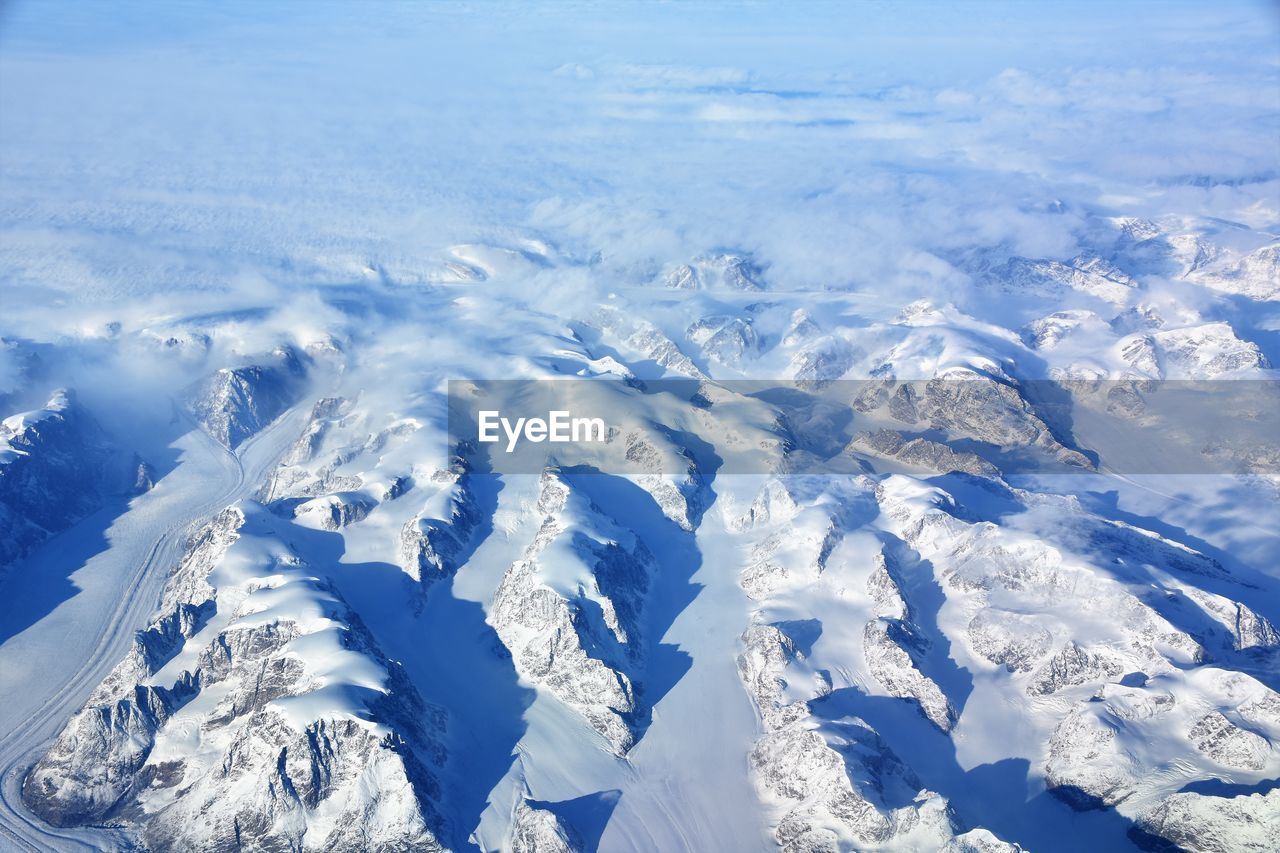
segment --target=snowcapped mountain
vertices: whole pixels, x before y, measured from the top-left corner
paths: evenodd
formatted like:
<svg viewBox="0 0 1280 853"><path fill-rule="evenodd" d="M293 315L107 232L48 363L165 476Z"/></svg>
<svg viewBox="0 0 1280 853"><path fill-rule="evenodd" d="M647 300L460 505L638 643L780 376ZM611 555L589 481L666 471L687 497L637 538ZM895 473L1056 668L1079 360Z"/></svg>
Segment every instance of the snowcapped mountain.
<svg viewBox="0 0 1280 853"><path fill-rule="evenodd" d="M329 6L304 22L294 10L64 10L76 27L20 3L1 32L0 230L0 846L6 850L573 851L1268 851L1280 829L1280 297L1280 167L1274 146L1275 22L1250 6L1168 8L1159 27L1123 7L1084 17L1056 7L872 8Z"/></svg>
<svg viewBox="0 0 1280 853"><path fill-rule="evenodd" d="M211 436L232 450L279 416L295 402L305 370L292 350L281 346L260 363L253 363L237 368L220 368L190 389L188 406L192 414Z"/></svg>
<svg viewBox="0 0 1280 853"><path fill-rule="evenodd" d="M366 628L330 584L310 573L307 565L280 537L280 523L259 505L239 505L225 511L199 534L168 583L162 617L137 635L130 653L95 691L23 783L23 800L54 826L114 820L140 825L143 844L159 848L203 847L216 837L253 847L285 846L339 849L439 849L438 785L429 768L445 756L437 735L446 726L446 713L423 702L396 664L384 657Z"/></svg>
<svg viewBox="0 0 1280 853"><path fill-rule="evenodd" d="M77 402L73 391L59 389L40 409L8 415L0 424L0 522L6 534L0 538L0 567L16 560L51 535L65 529L101 506L106 492L112 485L123 486L112 481L109 461L112 451L109 440L91 414Z"/></svg>

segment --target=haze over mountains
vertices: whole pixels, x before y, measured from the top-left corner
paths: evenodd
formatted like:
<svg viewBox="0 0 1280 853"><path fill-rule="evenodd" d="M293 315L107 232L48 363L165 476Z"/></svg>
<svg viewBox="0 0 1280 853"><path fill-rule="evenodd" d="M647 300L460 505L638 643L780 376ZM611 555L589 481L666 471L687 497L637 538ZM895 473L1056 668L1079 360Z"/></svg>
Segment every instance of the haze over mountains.
<svg viewBox="0 0 1280 853"><path fill-rule="evenodd" d="M1280 456L1274 437L1280 319L1280 19L1268 5L870 7L363 5L63 8L18 3L0 15L0 693L0 834L13 849L288 850L1271 850L1280 825ZM604 444L536 445L518 466L458 433L449 398L482 393L517 415L543 392L539 380L572 381L574 406L612 425Z"/></svg>

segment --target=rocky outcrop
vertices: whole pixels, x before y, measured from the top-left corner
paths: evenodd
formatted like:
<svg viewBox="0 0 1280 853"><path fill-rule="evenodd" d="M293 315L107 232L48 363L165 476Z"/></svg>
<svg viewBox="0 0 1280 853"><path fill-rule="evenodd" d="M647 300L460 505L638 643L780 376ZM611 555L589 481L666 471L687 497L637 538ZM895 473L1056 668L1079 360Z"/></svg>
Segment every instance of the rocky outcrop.
<svg viewBox="0 0 1280 853"><path fill-rule="evenodd" d="M661 449L654 444L661 436L647 436L637 430L625 435L625 460L632 479L652 497L665 516L687 531L695 530L705 508L706 486L702 473L686 448L678 446L668 440Z"/></svg>
<svg viewBox="0 0 1280 853"><path fill-rule="evenodd" d="M890 696L913 700L927 719L944 732L950 731L955 722L955 714L946 696L934 681L921 673L909 649L920 642L909 633L909 628L899 620L876 619L867 623L863 635L865 659L869 670Z"/></svg>
<svg viewBox="0 0 1280 853"><path fill-rule="evenodd" d="M510 853L585 853L589 848L576 830L551 811L537 806L527 799L521 798L512 815Z"/></svg>
<svg viewBox="0 0 1280 853"><path fill-rule="evenodd" d="M897 420L912 425L923 424L945 432L953 438L969 439L992 445L998 449L1035 448L1053 455L1059 463L1087 469L1093 464L1080 452L1065 446L1022 394L1018 386L1010 382L986 377L963 369L927 381L898 384L889 399L888 411Z"/></svg>
<svg viewBox="0 0 1280 853"><path fill-rule="evenodd" d="M874 494L874 482L861 478L849 483L800 479L767 481L745 514L731 522L734 529L755 534L758 540L739 582L761 605L741 638L742 650L737 659L739 675L761 717L763 734L751 751L752 772L774 814L774 836L782 849L790 851L861 849L967 849L967 843L997 850L1014 850L983 830L962 831L944 798L926 789L875 729L840 705L848 694L865 692L866 676L843 671L851 662L832 648L840 674L815 665L813 657L825 634L819 620L769 621L764 615L774 608L791 611L804 593L834 587L843 601L864 600L846 586L851 566L836 554L843 544L853 508ZM937 729L948 733L955 721L955 711L940 687L920 669L928 643L922 638L903 584L901 568L884 548L875 555L864 585L873 618L865 623L861 645L868 675L889 695L911 700ZM783 581L760 586L760 579L778 577ZM855 685L835 688L833 677Z"/></svg>
<svg viewBox="0 0 1280 853"><path fill-rule="evenodd" d="M1248 649L1268 649L1280 646L1280 632L1267 620L1242 603L1200 590L1188 587L1185 591L1188 597L1198 604L1212 619L1220 624L1229 638L1231 648L1238 651Z"/></svg>
<svg viewBox="0 0 1280 853"><path fill-rule="evenodd" d="M800 345L822 334L821 328L807 310L797 308L792 314L786 329L782 336L781 343L788 347Z"/></svg>
<svg viewBox="0 0 1280 853"><path fill-rule="evenodd" d="M892 458L907 465L923 468L940 473L961 472L981 476L998 476L998 469L975 454L967 452L957 452L944 444L923 438L908 439L897 431L882 429L872 433L859 433L847 449L871 455Z"/></svg>
<svg viewBox="0 0 1280 853"><path fill-rule="evenodd" d="M151 465L136 454L130 466L130 482L126 494L132 497L144 494L154 488L157 477L154 469Z"/></svg>
<svg viewBox="0 0 1280 853"><path fill-rule="evenodd" d="M259 361L234 368L222 368L194 386L187 393L189 410L209 434L226 447L233 449L268 425L293 405L301 391L306 371L294 351L281 347Z"/></svg>
<svg viewBox="0 0 1280 853"><path fill-rule="evenodd" d="M639 678L645 663L644 611L654 562L648 548L633 534L615 522L585 496L575 491L556 469L546 469L541 478L536 509L543 521L523 556L508 569L496 593L489 619L522 676L544 687L583 716L617 754L624 754L635 744L646 714Z"/></svg>
<svg viewBox="0 0 1280 853"><path fill-rule="evenodd" d="M434 771L445 759L439 736L445 723L442 711L424 703L398 665L384 656L366 628L331 584L315 576L285 542L278 518L257 504L244 504L223 513L196 538L165 592L169 612L137 637L133 648L69 723L23 781L22 796L30 809L55 826L112 821L124 826L150 849L206 849L212 844L230 849L439 850L443 822L434 805L440 794Z"/></svg>
<svg viewBox="0 0 1280 853"><path fill-rule="evenodd" d="M1200 325L1159 330L1128 336L1119 342L1122 359L1136 370L1153 379L1209 379L1238 374L1250 375L1269 367L1270 363L1257 345L1250 341L1241 340L1228 323L1210 323Z"/></svg>
<svg viewBox="0 0 1280 853"><path fill-rule="evenodd" d="M146 822L141 836L151 850L190 849L213 838L233 849L316 849L340 851L384 850L404 852L445 850L437 835L439 819L425 794L435 783L403 739L354 718L322 718L298 728L271 711L260 711L244 721L211 774L190 781L181 776L181 767L157 766L150 783L154 788L176 783L187 785L172 806Z"/></svg>
<svg viewBox="0 0 1280 853"><path fill-rule="evenodd" d="M1051 694L1067 688L1112 678L1124 672L1124 666L1116 655L1105 649L1090 651L1073 640L1066 644L1035 673L1031 682L1026 688L1029 695L1040 696Z"/></svg>
<svg viewBox="0 0 1280 853"><path fill-rule="evenodd" d="M1116 305L1123 305L1137 286L1136 282L1113 264L1096 255L1081 255L1065 263L1049 259L1010 258L1005 263L991 266L980 275L986 283L1017 294L1051 298L1060 297L1063 292L1075 290Z"/></svg>
<svg viewBox="0 0 1280 853"><path fill-rule="evenodd" d="M752 546L748 563L740 574L740 585L753 599L762 600L786 585L810 582L824 572L830 554L844 534L828 507L815 507L796 514L790 529L774 531Z"/></svg>
<svg viewBox="0 0 1280 853"><path fill-rule="evenodd" d="M1079 810L1112 807L1124 801L1134 793L1140 768L1125 750L1119 747L1116 728L1094 708L1085 706L1070 712L1057 726L1049 743L1049 756L1046 766L1046 785L1053 794Z"/></svg>
<svg viewBox="0 0 1280 853"><path fill-rule="evenodd" d="M928 720L943 732L949 732L956 721L954 708L938 684L921 671L920 660L928 646L911 617L911 612L896 578L897 568L883 551L875 556L876 568L867 581L868 592L876 604L875 611L877 618L867 621L863 633L863 654L870 674L891 697L912 700Z"/></svg>
<svg viewBox="0 0 1280 853"><path fill-rule="evenodd" d="M364 519L377 507L377 501L370 496L357 492L337 492L298 503L293 509L293 517L304 525L330 531L335 531Z"/></svg>
<svg viewBox="0 0 1280 853"><path fill-rule="evenodd" d="M471 475L465 463L458 459L451 468L438 470L429 481L436 489L422 510L402 527L399 546L400 565L408 575L426 587L439 579L452 577L475 536L482 519L470 483Z"/></svg>
<svg viewBox="0 0 1280 853"><path fill-rule="evenodd" d="M111 448L108 438L90 414L77 401L72 390L57 390L42 409L13 415L0 422L0 568L28 553L35 546L99 508L111 484L108 470Z"/></svg>
<svg viewBox="0 0 1280 853"><path fill-rule="evenodd" d="M1031 322L1026 328L1023 336L1029 346L1041 350L1051 350L1078 328L1091 326L1096 327L1104 325L1102 318L1094 312L1085 310L1068 310L1055 312Z"/></svg>
<svg viewBox="0 0 1280 853"><path fill-rule="evenodd" d="M362 471L356 462L366 455L379 453L391 442L411 435L419 428L414 421L400 421L375 432L362 432L359 423L346 425L348 434L356 431L356 437L335 447L324 444L314 454L301 461L281 462L258 493L259 499L272 504L304 498L339 496L340 500L357 500L364 503L393 500L404 494L413 485L414 479L410 474ZM340 435L341 431L335 429L333 435Z"/></svg>
<svg viewBox="0 0 1280 853"><path fill-rule="evenodd" d="M1280 836L1280 787L1264 793L1256 793L1231 797L1203 795L1191 792L1175 793L1140 815L1130 836L1144 849L1181 849L1201 851L1205 853L1267 853L1275 849L1275 839Z"/></svg>
<svg viewBox="0 0 1280 853"><path fill-rule="evenodd" d="M1214 711L1199 718L1188 733L1197 750L1221 764L1240 769L1258 771L1265 767L1271 751L1270 745L1266 738L1235 725L1220 712Z"/></svg>
<svg viewBox="0 0 1280 853"><path fill-rule="evenodd" d="M623 344L671 373L687 378L706 379L706 375L673 340L651 322L608 306L603 306L593 315L593 322L601 330L615 336Z"/></svg>
<svg viewBox="0 0 1280 853"><path fill-rule="evenodd" d="M966 614L965 652L1004 669L991 676L1023 691L1031 719L1047 718L1054 725L1045 745L1044 775L1051 793L1079 809L1112 808L1135 797L1143 799L1170 781L1160 775L1172 760L1187 768L1199 764L1193 737L1180 757L1164 746L1160 766L1143 743L1177 743L1170 733L1197 725L1182 697L1239 705L1244 720L1246 699L1267 705L1261 686L1239 675L1220 676L1204 668L1205 650L1182 626L1201 625L1203 620L1189 620L1194 605L1173 605L1174 595L1150 596L1150 575L1144 567L1160 567L1158 577L1202 577L1214 571L1204 556L1140 529L1094 519L1072 499L1030 494L987 483L992 499L1023 503L1027 516L1063 533L1053 541L1015 525L998 525L974 518L949 493L904 477L892 476L875 486L884 524L913 549L941 585L953 614ZM1207 749L1235 762L1252 748L1267 746L1241 725L1229 730L1206 722L1196 733ZM891 596L883 596L893 611L899 609ZM952 635L952 655L960 648Z"/></svg>
<svg viewBox="0 0 1280 853"><path fill-rule="evenodd" d="M1001 665L1011 672L1029 672L1050 652L1053 636L1035 617L988 606L978 612L969 622L967 631L969 642L982 657L993 663Z"/></svg>
<svg viewBox="0 0 1280 853"><path fill-rule="evenodd" d="M787 370L799 389L818 390L843 377L850 371L860 355L859 351L845 339L834 336L826 336L811 341L794 355Z"/></svg>
<svg viewBox="0 0 1280 853"><path fill-rule="evenodd" d="M316 458L322 448L324 440L341 421L343 415L347 414L350 408L350 402L341 398L327 397L319 400L314 404L310 415L301 435L296 439L281 461L282 466L299 465L304 464Z"/></svg>
<svg viewBox="0 0 1280 853"><path fill-rule="evenodd" d="M749 318L716 316L701 319L690 325L686 332L687 338L700 348L702 356L711 361L730 366L740 365L743 361L759 355L763 348L763 341Z"/></svg>
<svg viewBox="0 0 1280 853"><path fill-rule="evenodd" d="M1210 266L1203 262L1187 275L1187 279L1222 292L1241 295L1257 301L1274 301L1280 298L1280 243L1271 243L1235 259Z"/></svg>
<svg viewBox="0 0 1280 853"><path fill-rule="evenodd" d="M867 722L855 717L826 722L812 715L809 703L830 693L830 684L821 679L791 686L787 671L806 656L785 626L754 621L742 638L744 649L738 659L738 670L763 720L765 732L750 753L750 763L758 784L779 807L773 835L784 851L885 848L899 846L921 849L971 849L964 844L992 844L991 850L1016 850L983 830L961 832L944 798L923 789L922 785Z"/></svg>
<svg viewBox="0 0 1280 853"><path fill-rule="evenodd" d="M666 273L664 283L668 288L688 290L717 290L760 291L764 289L761 269L747 255L730 253L717 253L700 256L688 263L675 266Z"/></svg>

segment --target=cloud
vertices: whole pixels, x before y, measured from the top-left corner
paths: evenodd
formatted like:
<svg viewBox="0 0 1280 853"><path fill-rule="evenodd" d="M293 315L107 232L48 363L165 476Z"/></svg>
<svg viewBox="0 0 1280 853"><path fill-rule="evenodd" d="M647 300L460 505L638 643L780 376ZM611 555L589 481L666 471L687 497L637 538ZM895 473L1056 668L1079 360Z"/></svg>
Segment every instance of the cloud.
<svg viewBox="0 0 1280 853"><path fill-rule="evenodd" d="M128 15L130 28L87 6L65 31L37 4L19 4L6 25L0 61L0 161L0 258L25 305L54 304L125 314L151 311L161 293L182 292L197 306L216 294L233 304L358 281L371 269L402 283L424 280L447 245L505 241L533 232L632 281L710 247L753 251L781 286L884 286L924 274L918 260L978 246L1035 256L1070 256L1086 214L1215 217L1275 227L1280 65L1264 24L1248 7L1168 11L1139 44L1127 37L1134 13L1118 8L1084 18L1045 8L992 18L939 8L933 17L863 6L813 8L799 15L762 5L735 19L690 7L639 7L610 14L545 8L500 23L460 10L392 7L379 20L344 20L340 9L302 22L286 10L263 16L215 16L196 27L150 12ZM37 309L0 318L0 334L15 334Z"/></svg>

